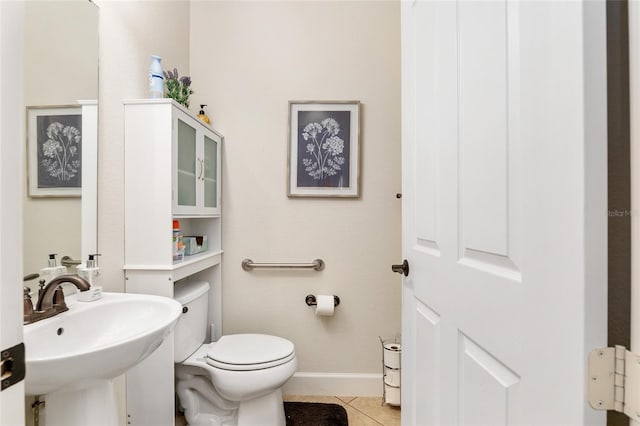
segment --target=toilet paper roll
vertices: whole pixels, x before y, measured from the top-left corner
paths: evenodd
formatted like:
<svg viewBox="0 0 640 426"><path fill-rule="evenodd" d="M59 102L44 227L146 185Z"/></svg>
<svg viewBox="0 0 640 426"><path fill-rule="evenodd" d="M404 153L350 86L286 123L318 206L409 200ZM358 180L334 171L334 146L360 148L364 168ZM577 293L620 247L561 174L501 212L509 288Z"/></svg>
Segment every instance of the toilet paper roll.
<svg viewBox="0 0 640 426"><path fill-rule="evenodd" d="M400 387L393 387L386 384L384 385L385 395L385 403L398 406L401 404L401 398Z"/></svg>
<svg viewBox="0 0 640 426"><path fill-rule="evenodd" d="M383 344L384 349L384 353L383 357L384 365L390 368L396 369L400 369L401 355L401 344L393 342Z"/></svg>
<svg viewBox="0 0 640 426"><path fill-rule="evenodd" d="M400 369L393 369L385 366L384 371L384 382L385 384L390 386L399 387L400 385L400 378L401 376Z"/></svg>
<svg viewBox="0 0 640 426"><path fill-rule="evenodd" d="M316 298L316 302L317 304L315 314L319 316L333 316L334 312L334 295L317 295Z"/></svg>

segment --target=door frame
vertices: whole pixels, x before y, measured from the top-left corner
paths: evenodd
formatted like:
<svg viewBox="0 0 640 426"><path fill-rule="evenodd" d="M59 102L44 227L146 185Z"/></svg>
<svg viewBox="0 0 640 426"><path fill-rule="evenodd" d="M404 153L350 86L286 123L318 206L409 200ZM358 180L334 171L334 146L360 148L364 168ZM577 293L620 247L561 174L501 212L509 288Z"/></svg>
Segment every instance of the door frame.
<svg viewBox="0 0 640 426"><path fill-rule="evenodd" d="M23 257L22 231L23 227L22 209L25 186L24 175L25 147L25 112L23 96L23 30L24 2L0 1L0 203L3 207L0 212L0 350L10 348L23 342L22 307L21 299L22 295ZM25 425L24 396L24 380L7 388L0 393L0 424L10 426Z"/></svg>
<svg viewBox="0 0 640 426"><path fill-rule="evenodd" d="M631 175L631 265L631 352L640 353L640 267L640 215L640 109L640 1L629 0L628 4L629 24L629 77L630 147ZM632 425L640 425L638 421L630 420Z"/></svg>

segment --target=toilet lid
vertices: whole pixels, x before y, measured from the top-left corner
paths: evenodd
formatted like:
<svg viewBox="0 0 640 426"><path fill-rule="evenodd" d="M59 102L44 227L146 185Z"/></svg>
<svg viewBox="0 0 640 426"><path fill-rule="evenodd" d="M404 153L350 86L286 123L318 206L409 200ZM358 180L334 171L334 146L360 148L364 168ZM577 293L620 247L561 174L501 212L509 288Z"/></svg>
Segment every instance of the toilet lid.
<svg viewBox="0 0 640 426"><path fill-rule="evenodd" d="M240 369L250 370L251 369L266 368L280 364L290 359L294 356L294 347L293 343L286 339L275 336L260 334L233 334L222 336L218 341L213 344L207 353L207 362L211 365L235 370Z"/></svg>

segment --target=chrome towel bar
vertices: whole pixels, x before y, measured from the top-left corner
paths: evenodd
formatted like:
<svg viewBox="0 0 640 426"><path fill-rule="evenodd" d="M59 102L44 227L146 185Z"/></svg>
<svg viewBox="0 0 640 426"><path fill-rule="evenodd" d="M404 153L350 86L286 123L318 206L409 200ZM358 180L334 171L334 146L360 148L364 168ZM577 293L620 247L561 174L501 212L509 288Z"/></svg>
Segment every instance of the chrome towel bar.
<svg viewBox="0 0 640 426"><path fill-rule="evenodd" d="M255 268L276 269L313 269L317 271L323 270L325 265L324 261L321 259L316 259L309 263L255 263L250 259L243 259L241 263L242 269L246 271L250 271Z"/></svg>

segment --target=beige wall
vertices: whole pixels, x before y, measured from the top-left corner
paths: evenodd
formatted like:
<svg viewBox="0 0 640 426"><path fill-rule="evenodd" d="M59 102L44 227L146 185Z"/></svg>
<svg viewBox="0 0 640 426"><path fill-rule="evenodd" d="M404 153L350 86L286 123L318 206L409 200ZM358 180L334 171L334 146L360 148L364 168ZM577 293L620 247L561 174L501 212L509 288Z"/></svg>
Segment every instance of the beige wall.
<svg viewBox="0 0 640 426"><path fill-rule="evenodd" d="M188 72L189 59L189 2L185 0L156 2L148 1L119 1L103 0L98 2L100 9L100 73L99 140L98 245L101 255L100 262L103 268L103 283L106 291L124 291L124 274L122 269L124 262L124 142L123 99L144 98L148 96L148 72L152 53L161 56L164 69L177 67L181 74Z"/></svg>
<svg viewBox="0 0 640 426"><path fill-rule="evenodd" d="M123 1L99 0L100 21L99 141L98 200L98 245L101 255L100 262L103 269L102 283L106 291L124 291L124 274L122 269L124 261L124 145L123 99L142 98L147 96L150 55L156 54L162 57L164 67L175 67L187 73L189 52L188 37L189 1ZM116 381L116 391L119 399L120 425L126 425L124 376Z"/></svg>
<svg viewBox="0 0 640 426"><path fill-rule="evenodd" d="M191 109L197 111L198 103L206 103L215 128L225 135L223 158L223 333L262 332L288 337L295 343L301 372L380 373L381 353L378 336L393 336L400 332L400 276L391 273L390 264L400 262L400 202L394 195L401 190L400 167L400 31L399 2L287 2L193 2L191 6L190 68L195 92ZM362 197L358 199L290 199L286 196L288 100L355 100L362 101L361 156ZM307 262L320 257L327 263L324 272L262 271L244 272L239 265L244 257L259 262ZM337 294L342 302L334 317L317 317L304 301L307 294Z"/></svg>
<svg viewBox="0 0 640 426"><path fill-rule="evenodd" d="M85 0L65 1L29 1L25 3L24 70L25 106L75 105L78 100L96 99L98 91L98 15L97 7ZM49 253L58 253L60 257L67 255L76 258L80 257L81 233L80 198L32 198L28 196L27 182L25 178L24 217L24 231L23 235L24 253L23 262L25 274L35 272L46 266ZM38 288L32 283L32 289Z"/></svg>

